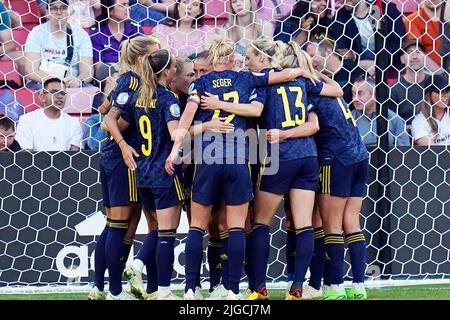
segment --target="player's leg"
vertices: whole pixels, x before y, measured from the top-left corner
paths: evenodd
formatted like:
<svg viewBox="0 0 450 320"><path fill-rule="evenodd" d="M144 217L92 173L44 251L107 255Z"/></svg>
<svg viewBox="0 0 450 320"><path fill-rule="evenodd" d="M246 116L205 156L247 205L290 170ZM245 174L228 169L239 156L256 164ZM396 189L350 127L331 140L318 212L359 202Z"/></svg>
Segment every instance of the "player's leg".
<svg viewBox="0 0 450 320"><path fill-rule="evenodd" d="M313 299L321 297L322 293L321 286L325 261L325 250L324 239L325 235L322 227L322 223L318 206L318 195L316 195L316 199L313 212L312 221L312 225L314 229L314 251L310 266L310 275L309 284L304 288L303 295L303 299Z"/></svg>
<svg viewBox="0 0 450 320"><path fill-rule="evenodd" d="M287 193L284 197L284 204L285 216L284 225L286 233L286 247L285 251L286 259L287 281L287 285L286 298L289 293L290 288L293 282L294 277L295 273L295 261L296 239L295 228L293 224L292 215L289 196Z"/></svg>
<svg viewBox="0 0 450 320"><path fill-rule="evenodd" d="M208 236L207 259L209 267L210 291L211 293L214 289L214 288L220 284L222 272L221 255L221 248L220 231L228 230L225 225L222 229L219 222L221 218L220 213L220 209L215 211L213 207L213 212L210 219L208 226Z"/></svg>
<svg viewBox="0 0 450 320"><path fill-rule="evenodd" d="M315 194L318 188L319 176L319 165L316 157L307 157L292 161L292 174L295 178L291 183L291 187L289 194L293 221L296 233L295 273L293 283L290 289L287 300L297 300L302 299L303 287L303 282L312 258L314 247L314 234L312 224L312 217L315 200Z"/></svg>

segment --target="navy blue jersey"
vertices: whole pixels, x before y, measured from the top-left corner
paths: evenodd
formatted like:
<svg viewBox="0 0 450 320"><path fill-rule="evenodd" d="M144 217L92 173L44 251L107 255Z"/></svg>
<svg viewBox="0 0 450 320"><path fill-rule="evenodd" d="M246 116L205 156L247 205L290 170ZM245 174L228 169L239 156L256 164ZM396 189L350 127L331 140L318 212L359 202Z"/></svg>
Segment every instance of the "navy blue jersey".
<svg viewBox="0 0 450 320"><path fill-rule="evenodd" d="M256 90L258 94L251 98L251 101L257 101L264 104L264 109L258 122L260 128L268 130L272 129L287 130L303 124L308 121L307 98L307 94L319 94L323 87L323 82L315 85L309 80L301 77L296 80L284 83L272 85L265 88ZM306 157L317 156L316 148L313 137L286 139L279 144L279 161L286 161ZM272 145L268 143L268 156L271 156ZM268 73L270 70L262 70Z"/></svg>
<svg viewBox="0 0 450 320"><path fill-rule="evenodd" d="M347 104L342 98L333 98L309 95L308 101L311 106L311 111L315 112L319 119L320 128L319 132L315 135L315 139L319 156L319 162L323 165L327 158L331 158L335 156L345 165L353 164L369 158L368 152L363 142Z"/></svg>
<svg viewBox="0 0 450 320"><path fill-rule="evenodd" d="M189 89L189 94L200 98L207 92L216 96L219 100L234 103L248 103L251 95L254 88L268 85L268 74L262 73L238 72L227 70L225 71L214 71L204 75L192 83ZM205 157L210 156L215 159L220 158L229 158L232 154L234 158L241 158L241 156L247 158L247 139L233 139L227 142L227 134L209 133L211 139L204 138L202 142L202 150L215 141L225 142L214 145L215 151ZM235 129L245 131L247 127L245 118L240 116L223 111L218 109L214 111L199 108L195 114L194 123L203 123L219 117L226 117L225 122L233 124Z"/></svg>
<svg viewBox="0 0 450 320"><path fill-rule="evenodd" d="M138 129L137 151L139 154L137 161L138 166L137 183L138 187L170 187L173 183L173 177L169 176L164 168L165 162L171 151L173 143L167 125L168 121L179 120L180 116L180 108L179 101L174 93L164 86L158 85L155 93L152 99L145 100L140 97L130 111L124 114L124 119L130 122L135 122Z"/></svg>
<svg viewBox="0 0 450 320"><path fill-rule="evenodd" d="M140 86L140 77L134 73L130 71L121 76L117 79L115 87L111 92L108 97L112 107L116 107L125 110L129 107L134 105L138 97L138 90ZM108 134L108 138L102 143L101 152L102 157L109 158L122 158L122 156L120 148L110 134ZM135 124L131 123L129 127L121 133L127 143L134 148L137 142L137 133Z"/></svg>

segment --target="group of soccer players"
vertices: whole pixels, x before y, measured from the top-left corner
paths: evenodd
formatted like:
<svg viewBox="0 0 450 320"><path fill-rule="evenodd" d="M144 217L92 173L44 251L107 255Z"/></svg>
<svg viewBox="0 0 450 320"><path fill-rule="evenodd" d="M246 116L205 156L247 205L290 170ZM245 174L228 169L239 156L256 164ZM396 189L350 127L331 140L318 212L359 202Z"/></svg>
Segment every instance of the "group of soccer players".
<svg viewBox="0 0 450 320"><path fill-rule="evenodd" d="M190 62L177 60L169 51L160 48L152 37L138 37L123 43L120 62L120 76L115 87L99 111L107 114L102 127L110 133L110 139L102 145L100 167L104 205L107 209L107 223L96 245L95 264L95 284L88 298L97 299L128 300L134 298L167 300L180 299L169 290L174 258L174 244L182 206L186 208L190 224L185 253L186 282L183 299L190 300L202 299L200 276L205 232L209 232L208 259L210 271L210 299L238 300L243 298L238 289L244 268L249 282L247 300L269 299L265 284L270 247L270 224L284 196L286 208L288 290L286 300L364 298L365 240L358 223L368 166L368 155L347 105L341 98L343 91L336 82L314 70L309 56L293 41L288 45L265 38L256 39L247 49L246 64L248 71L234 71L234 42L220 38L213 40L206 58L211 67L210 71L200 76L187 88L174 90L174 82L182 82L180 68ZM253 129L265 132L265 137L257 142L266 148L265 157L258 163L249 164L249 139L227 138L239 131ZM142 208L147 219L149 232L132 265L125 268ZM346 292L343 286L344 242L343 231L349 246L354 286ZM143 289L141 273L145 264L147 271L147 288ZM131 291L122 290L122 274L129 280ZM109 271L109 293L104 291L104 272ZM308 268L311 274L309 284L303 285ZM268 173L275 162L278 166L277 171ZM180 166L181 159L188 160Z"/></svg>

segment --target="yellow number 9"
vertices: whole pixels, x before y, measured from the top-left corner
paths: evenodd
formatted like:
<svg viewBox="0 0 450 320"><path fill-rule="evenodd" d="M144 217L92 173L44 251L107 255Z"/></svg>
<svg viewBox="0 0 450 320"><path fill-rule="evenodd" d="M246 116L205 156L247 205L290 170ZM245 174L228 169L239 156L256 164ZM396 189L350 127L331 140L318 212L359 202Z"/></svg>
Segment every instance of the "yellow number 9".
<svg viewBox="0 0 450 320"><path fill-rule="evenodd" d="M142 154L147 157L150 156L152 149L152 139L151 122L148 116L144 115L139 118L139 130L141 134L142 137L147 140L147 144L142 144L141 147Z"/></svg>

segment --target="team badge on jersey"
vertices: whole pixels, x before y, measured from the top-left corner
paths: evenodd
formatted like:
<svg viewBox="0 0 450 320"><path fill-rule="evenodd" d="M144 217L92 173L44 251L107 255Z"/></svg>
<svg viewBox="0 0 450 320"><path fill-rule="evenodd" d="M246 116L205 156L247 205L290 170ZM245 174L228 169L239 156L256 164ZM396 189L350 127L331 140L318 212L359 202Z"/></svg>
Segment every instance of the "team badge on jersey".
<svg viewBox="0 0 450 320"><path fill-rule="evenodd" d="M116 101L117 103L122 105L127 103L129 98L129 94L127 92L124 92L120 93L116 99Z"/></svg>
<svg viewBox="0 0 450 320"><path fill-rule="evenodd" d="M169 108L170 112L173 117L180 117L180 108L178 104L171 104Z"/></svg>

